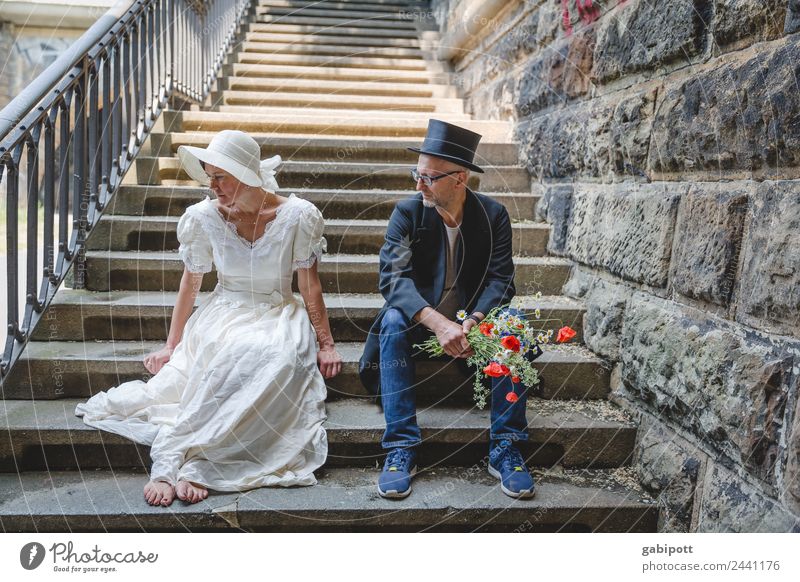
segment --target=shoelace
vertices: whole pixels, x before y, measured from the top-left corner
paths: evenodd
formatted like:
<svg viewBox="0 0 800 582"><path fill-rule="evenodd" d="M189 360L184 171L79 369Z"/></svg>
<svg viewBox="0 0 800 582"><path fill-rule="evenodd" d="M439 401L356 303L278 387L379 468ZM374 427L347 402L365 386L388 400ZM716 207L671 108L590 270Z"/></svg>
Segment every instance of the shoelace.
<svg viewBox="0 0 800 582"><path fill-rule="evenodd" d="M404 449L395 449L388 454L386 464L387 468L393 466L393 465L402 470L407 470L409 462L411 458L411 453Z"/></svg>
<svg viewBox="0 0 800 582"><path fill-rule="evenodd" d="M516 467L521 467L524 471L525 467L523 458L517 449L511 445L510 441L501 441L499 448L501 449L500 456L501 454L500 465L504 471L512 470Z"/></svg>

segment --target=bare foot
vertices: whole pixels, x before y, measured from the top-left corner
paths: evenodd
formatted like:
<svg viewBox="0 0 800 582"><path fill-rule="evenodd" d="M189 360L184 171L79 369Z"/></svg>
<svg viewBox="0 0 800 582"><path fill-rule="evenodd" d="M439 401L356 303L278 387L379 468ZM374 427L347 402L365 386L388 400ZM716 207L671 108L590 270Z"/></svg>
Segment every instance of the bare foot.
<svg viewBox="0 0 800 582"><path fill-rule="evenodd" d="M149 481L144 488L144 497L150 505L154 505L169 506L173 501L175 494L175 490L170 483L160 481Z"/></svg>
<svg viewBox="0 0 800 582"><path fill-rule="evenodd" d="M196 503L207 498L208 492L206 488L200 485L186 481L179 481L177 484L176 491L177 497L182 500L191 503Z"/></svg>

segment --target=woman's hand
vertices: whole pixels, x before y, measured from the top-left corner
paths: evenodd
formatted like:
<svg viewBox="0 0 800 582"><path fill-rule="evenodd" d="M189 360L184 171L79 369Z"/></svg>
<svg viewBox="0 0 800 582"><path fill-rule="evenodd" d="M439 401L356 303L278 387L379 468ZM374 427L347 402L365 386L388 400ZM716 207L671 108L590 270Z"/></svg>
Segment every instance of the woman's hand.
<svg viewBox="0 0 800 582"><path fill-rule="evenodd" d="M144 360L144 364L147 370L152 374L157 374L161 369L170 359L174 349L168 346L164 346L164 347L145 356Z"/></svg>
<svg viewBox="0 0 800 582"><path fill-rule="evenodd" d="M340 373L342 366L342 359L340 355L333 346L319 349L317 357L319 369L325 379L329 379L334 377Z"/></svg>

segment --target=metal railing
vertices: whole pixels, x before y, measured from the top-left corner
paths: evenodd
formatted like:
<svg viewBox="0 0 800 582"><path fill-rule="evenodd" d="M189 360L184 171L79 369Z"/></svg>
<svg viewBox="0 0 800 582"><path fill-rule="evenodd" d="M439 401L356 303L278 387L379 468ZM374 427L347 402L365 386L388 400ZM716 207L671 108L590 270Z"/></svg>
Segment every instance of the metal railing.
<svg viewBox="0 0 800 582"><path fill-rule="evenodd" d="M6 211L7 336L0 366L0 378L6 377L71 266L75 288L85 287L85 241L159 116L174 96L188 102L200 102L207 96L253 0L126 0L118 2L0 113L0 188L5 189ZM25 313L20 320L20 225L18 205L26 194ZM40 241L39 202L43 205L43 227ZM43 270L38 265L40 252Z"/></svg>

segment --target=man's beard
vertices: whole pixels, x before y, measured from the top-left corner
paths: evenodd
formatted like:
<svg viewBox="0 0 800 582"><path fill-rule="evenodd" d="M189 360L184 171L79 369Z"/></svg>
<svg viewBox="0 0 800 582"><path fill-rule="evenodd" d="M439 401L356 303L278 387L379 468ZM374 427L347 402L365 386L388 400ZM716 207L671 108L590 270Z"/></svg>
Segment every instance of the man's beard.
<svg viewBox="0 0 800 582"><path fill-rule="evenodd" d="M422 200L424 207L431 208L435 208L437 204L433 201L423 198Z"/></svg>

